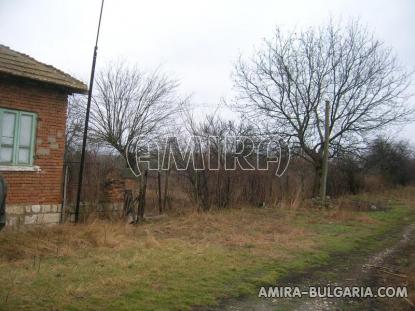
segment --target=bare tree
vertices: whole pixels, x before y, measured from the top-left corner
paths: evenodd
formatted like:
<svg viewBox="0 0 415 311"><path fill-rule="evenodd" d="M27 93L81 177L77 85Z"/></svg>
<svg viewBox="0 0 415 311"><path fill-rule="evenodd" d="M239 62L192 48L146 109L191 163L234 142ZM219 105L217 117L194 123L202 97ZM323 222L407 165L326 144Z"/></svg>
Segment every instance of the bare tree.
<svg viewBox="0 0 415 311"><path fill-rule="evenodd" d="M190 184L190 192L193 198L201 209L205 211L210 209L212 205L218 208L226 208L230 206L232 194L232 186L235 182L232 179L232 173L230 169L226 169L226 162L230 167L237 156L241 166L248 164L244 162L246 156L254 152L253 143L255 134L253 128L242 123L226 120L220 117L217 113L206 115L204 119L196 120L188 108L183 110L184 122L183 126L186 130L181 140L175 140L172 146L174 152L182 167L186 167L184 162L192 160L194 165L189 165L183 172ZM184 158L182 155L182 150L192 150ZM191 144L193 148L187 149L189 143ZM189 142L188 137L194 138ZM237 164L236 170L241 169Z"/></svg>
<svg viewBox="0 0 415 311"><path fill-rule="evenodd" d="M378 137L369 144L367 153L365 154L364 161L364 167L369 174L374 173L381 177L391 185L406 185L413 181L413 166L414 152L409 143L409 142L403 140L399 141L394 140L383 137Z"/></svg>
<svg viewBox="0 0 415 311"><path fill-rule="evenodd" d="M91 112L91 135L92 139L99 141L116 150L129 162L132 168L138 167L136 153L145 144L167 130L168 126L177 110L180 100L177 94L178 82L157 71L149 74L141 71L136 67L129 67L123 64L110 65L98 74L96 82L96 92L93 98L93 104ZM145 184L146 178L141 178L140 194L140 210L137 214L142 216L144 207L141 203L145 201Z"/></svg>
<svg viewBox="0 0 415 311"><path fill-rule="evenodd" d="M66 140L65 144L66 154L76 151L80 145L82 138L84 124L85 108L86 104L85 100L85 96L81 95L73 95L68 98L67 118L66 127Z"/></svg>
<svg viewBox="0 0 415 311"><path fill-rule="evenodd" d="M344 27L331 23L319 28L313 28L284 35L278 28L273 39L265 42L264 46L249 60L239 59L234 72L235 87L239 94L236 99L235 107L258 124L262 122L264 131L277 134L290 141L299 154L314 165L316 175L315 190L319 187L318 182L321 177L324 140L324 122L325 100L329 101L330 109L328 136L330 159L338 154L352 151L359 147L365 136L388 125L408 119L413 111L407 104L411 74L405 71L399 64L392 51L354 20Z"/></svg>
<svg viewBox="0 0 415 311"><path fill-rule="evenodd" d="M93 98L93 102L91 131L93 137L116 149L120 154L125 155L130 144L134 142L138 143L148 137L157 135L166 129L178 107L179 99L177 95L178 82L157 71L149 74L141 71L136 67L129 67L123 64L110 65L98 74L96 82L96 92Z"/></svg>

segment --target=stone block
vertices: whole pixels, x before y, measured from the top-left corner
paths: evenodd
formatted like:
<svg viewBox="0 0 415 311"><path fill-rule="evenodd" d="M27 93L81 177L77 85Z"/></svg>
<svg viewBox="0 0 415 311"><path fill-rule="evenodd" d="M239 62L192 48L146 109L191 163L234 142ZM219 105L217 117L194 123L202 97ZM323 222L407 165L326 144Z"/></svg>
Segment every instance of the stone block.
<svg viewBox="0 0 415 311"><path fill-rule="evenodd" d="M39 218L38 216L40 215L31 215L29 216L25 216L24 220L24 224L30 225L31 224L37 224L39 222Z"/></svg>
<svg viewBox="0 0 415 311"><path fill-rule="evenodd" d="M41 209L42 213L47 213L54 212L53 207L53 205L41 205Z"/></svg>
<svg viewBox="0 0 415 311"><path fill-rule="evenodd" d="M53 207L51 211L52 212L54 212L59 213L61 209L61 205L59 204L54 204L52 205Z"/></svg>
<svg viewBox="0 0 415 311"><path fill-rule="evenodd" d="M41 206L39 205L32 205L32 213L39 213L41 210Z"/></svg>
<svg viewBox="0 0 415 311"><path fill-rule="evenodd" d="M50 155L50 151L49 148L38 148L37 151L37 155L39 156L43 156Z"/></svg>
<svg viewBox="0 0 415 311"><path fill-rule="evenodd" d="M59 223L60 219L60 213L50 213L42 215L42 223Z"/></svg>
<svg viewBox="0 0 415 311"><path fill-rule="evenodd" d="M6 204L6 214L15 215L20 215L25 213L25 206L19 205L11 205L7 206Z"/></svg>
<svg viewBox="0 0 415 311"><path fill-rule="evenodd" d="M12 226L14 227L18 225L18 219L20 218L16 217L12 217L8 216L6 219L6 226Z"/></svg>
<svg viewBox="0 0 415 311"><path fill-rule="evenodd" d="M56 143L56 137L51 135L49 135L48 138L48 143L52 143L50 144Z"/></svg>

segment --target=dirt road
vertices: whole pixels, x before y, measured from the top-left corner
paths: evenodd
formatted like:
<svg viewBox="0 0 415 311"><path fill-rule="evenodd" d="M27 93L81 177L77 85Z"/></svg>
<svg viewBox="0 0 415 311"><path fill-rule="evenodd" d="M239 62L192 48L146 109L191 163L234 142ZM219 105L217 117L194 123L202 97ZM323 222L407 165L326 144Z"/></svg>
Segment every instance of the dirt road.
<svg viewBox="0 0 415 311"><path fill-rule="evenodd" d="M302 290L307 290L309 286L353 286L377 288L383 286L407 286L409 296L407 299L401 298L307 298L269 298L247 297L222 301L219 307L203 309L211 311L223 310L230 311L258 311L281 310L398 310L415 310L413 302L414 298L415 266L415 224L412 224L396 230L383 239L388 240L382 249L371 253L363 252L356 252L334 258L331 264L325 267L297 275L290 275L273 286L297 286Z"/></svg>

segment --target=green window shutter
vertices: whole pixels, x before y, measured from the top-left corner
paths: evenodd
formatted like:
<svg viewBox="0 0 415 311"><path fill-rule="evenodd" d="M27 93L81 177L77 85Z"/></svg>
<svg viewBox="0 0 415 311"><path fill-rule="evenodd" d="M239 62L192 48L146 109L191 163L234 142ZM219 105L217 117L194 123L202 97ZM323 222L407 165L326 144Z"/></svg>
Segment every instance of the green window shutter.
<svg viewBox="0 0 415 311"><path fill-rule="evenodd" d="M17 138L16 163L20 165L31 165L33 162L34 137L34 133L35 127L34 128L36 118L32 113L20 112L19 121L18 134L19 134Z"/></svg>
<svg viewBox="0 0 415 311"><path fill-rule="evenodd" d="M0 164L17 165L32 165L34 152L36 128L36 114L34 113L5 109L0 109Z"/></svg>
<svg viewBox="0 0 415 311"><path fill-rule="evenodd" d="M14 150L15 140L15 135L17 120L17 113L12 111L0 110L0 163L8 164L12 164L15 154Z"/></svg>

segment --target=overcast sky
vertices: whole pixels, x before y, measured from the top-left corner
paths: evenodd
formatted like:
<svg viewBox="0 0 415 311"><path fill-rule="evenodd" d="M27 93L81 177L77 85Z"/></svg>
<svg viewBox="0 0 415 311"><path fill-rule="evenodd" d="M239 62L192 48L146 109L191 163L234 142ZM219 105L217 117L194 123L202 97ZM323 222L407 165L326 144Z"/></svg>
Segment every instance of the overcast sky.
<svg viewBox="0 0 415 311"><path fill-rule="evenodd" d="M199 113L213 110L223 98L230 98L232 86L230 75L235 60L239 54L250 55L255 47L259 46L264 38L269 38L277 25L287 29L324 23L331 17L345 20L358 17L387 45L393 47L402 63L410 70L415 69L415 0L347 0L342 1L306 0L302 1L252 0L150 0L146 1L106 0L100 38L97 69L112 60L122 60L137 64L147 70L159 67L181 81L181 93L193 95L193 100L197 105ZM61 69L84 81L88 81L99 9L101 0L0 0L0 43ZM398 131L404 139L415 135L415 125L409 125L402 131Z"/></svg>

